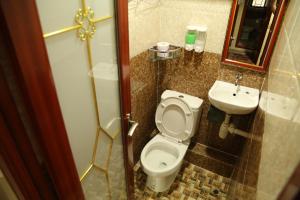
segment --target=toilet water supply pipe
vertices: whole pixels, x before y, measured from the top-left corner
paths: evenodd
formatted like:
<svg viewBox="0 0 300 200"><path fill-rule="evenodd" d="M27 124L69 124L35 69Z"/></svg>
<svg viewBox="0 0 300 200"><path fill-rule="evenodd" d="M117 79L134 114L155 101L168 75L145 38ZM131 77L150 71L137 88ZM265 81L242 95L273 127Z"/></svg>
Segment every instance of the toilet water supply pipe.
<svg viewBox="0 0 300 200"><path fill-rule="evenodd" d="M230 121L231 115L227 114L226 114L224 122L222 123L219 131L219 137L223 139L225 139L228 134L228 133L233 134L239 135L243 137L250 138L250 134L249 133L236 128L235 129L235 125L233 123L229 123Z"/></svg>

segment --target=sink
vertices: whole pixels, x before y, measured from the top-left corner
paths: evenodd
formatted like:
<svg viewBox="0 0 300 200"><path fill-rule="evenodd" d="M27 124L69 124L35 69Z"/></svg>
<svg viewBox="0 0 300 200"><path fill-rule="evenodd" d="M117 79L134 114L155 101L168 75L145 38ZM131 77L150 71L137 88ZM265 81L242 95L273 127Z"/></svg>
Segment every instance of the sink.
<svg viewBox="0 0 300 200"><path fill-rule="evenodd" d="M208 95L209 97L209 101L210 101L212 105L228 114L236 114L240 115L244 114L248 114L255 110L258 105L259 99L259 90L257 89L252 88L243 86L240 86L239 91L237 91L237 87L233 84L226 82L217 80L213 85L209 91Z"/></svg>

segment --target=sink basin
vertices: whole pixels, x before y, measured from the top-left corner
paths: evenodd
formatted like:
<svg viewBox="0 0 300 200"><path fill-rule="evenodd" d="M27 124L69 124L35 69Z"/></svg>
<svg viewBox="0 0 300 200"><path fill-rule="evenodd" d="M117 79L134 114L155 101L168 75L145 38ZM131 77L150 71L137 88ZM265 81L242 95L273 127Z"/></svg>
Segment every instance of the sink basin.
<svg viewBox="0 0 300 200"><path fill-rule="evenodd" d="M255 110L258 105L259 99L259 90L257 89L241 86L240 87L239 91L237 91L237 87L233 84L226 82L217 80L211 88L208 93L209 99L212 105L228 114L237 114L241 115L244 114L248 114Z"/></svg>

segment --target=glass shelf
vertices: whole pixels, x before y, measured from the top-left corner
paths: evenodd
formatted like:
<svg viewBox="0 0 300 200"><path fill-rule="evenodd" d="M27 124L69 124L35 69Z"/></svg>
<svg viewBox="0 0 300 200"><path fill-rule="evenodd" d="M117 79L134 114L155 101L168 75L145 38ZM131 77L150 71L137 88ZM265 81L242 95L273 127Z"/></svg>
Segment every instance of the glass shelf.
<svg viewBox="0 0 300 200"><path fill-rule="evenodd" d="M181 51L181 47L176 46L172 45L171 44L168 51L161 51L157 49L157 46L153 46L152 48L148 49L149 53L149 59L152 61L167 60L176 58L180 56Z"/></svg>

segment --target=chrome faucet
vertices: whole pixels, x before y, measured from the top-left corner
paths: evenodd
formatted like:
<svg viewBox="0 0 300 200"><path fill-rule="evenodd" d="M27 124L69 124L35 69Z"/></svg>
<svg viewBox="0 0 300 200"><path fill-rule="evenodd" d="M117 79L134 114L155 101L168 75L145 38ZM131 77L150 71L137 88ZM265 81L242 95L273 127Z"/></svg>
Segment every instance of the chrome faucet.
<svg viewBox="0 0 300 200"><path fill-rule="evenodd" d="M240 86L239 81L243 78L243 74L241 73L237 73L235 77L236 77L235 84L236 87L237 85L236 92L237 94L240 90Z"/></svg>

